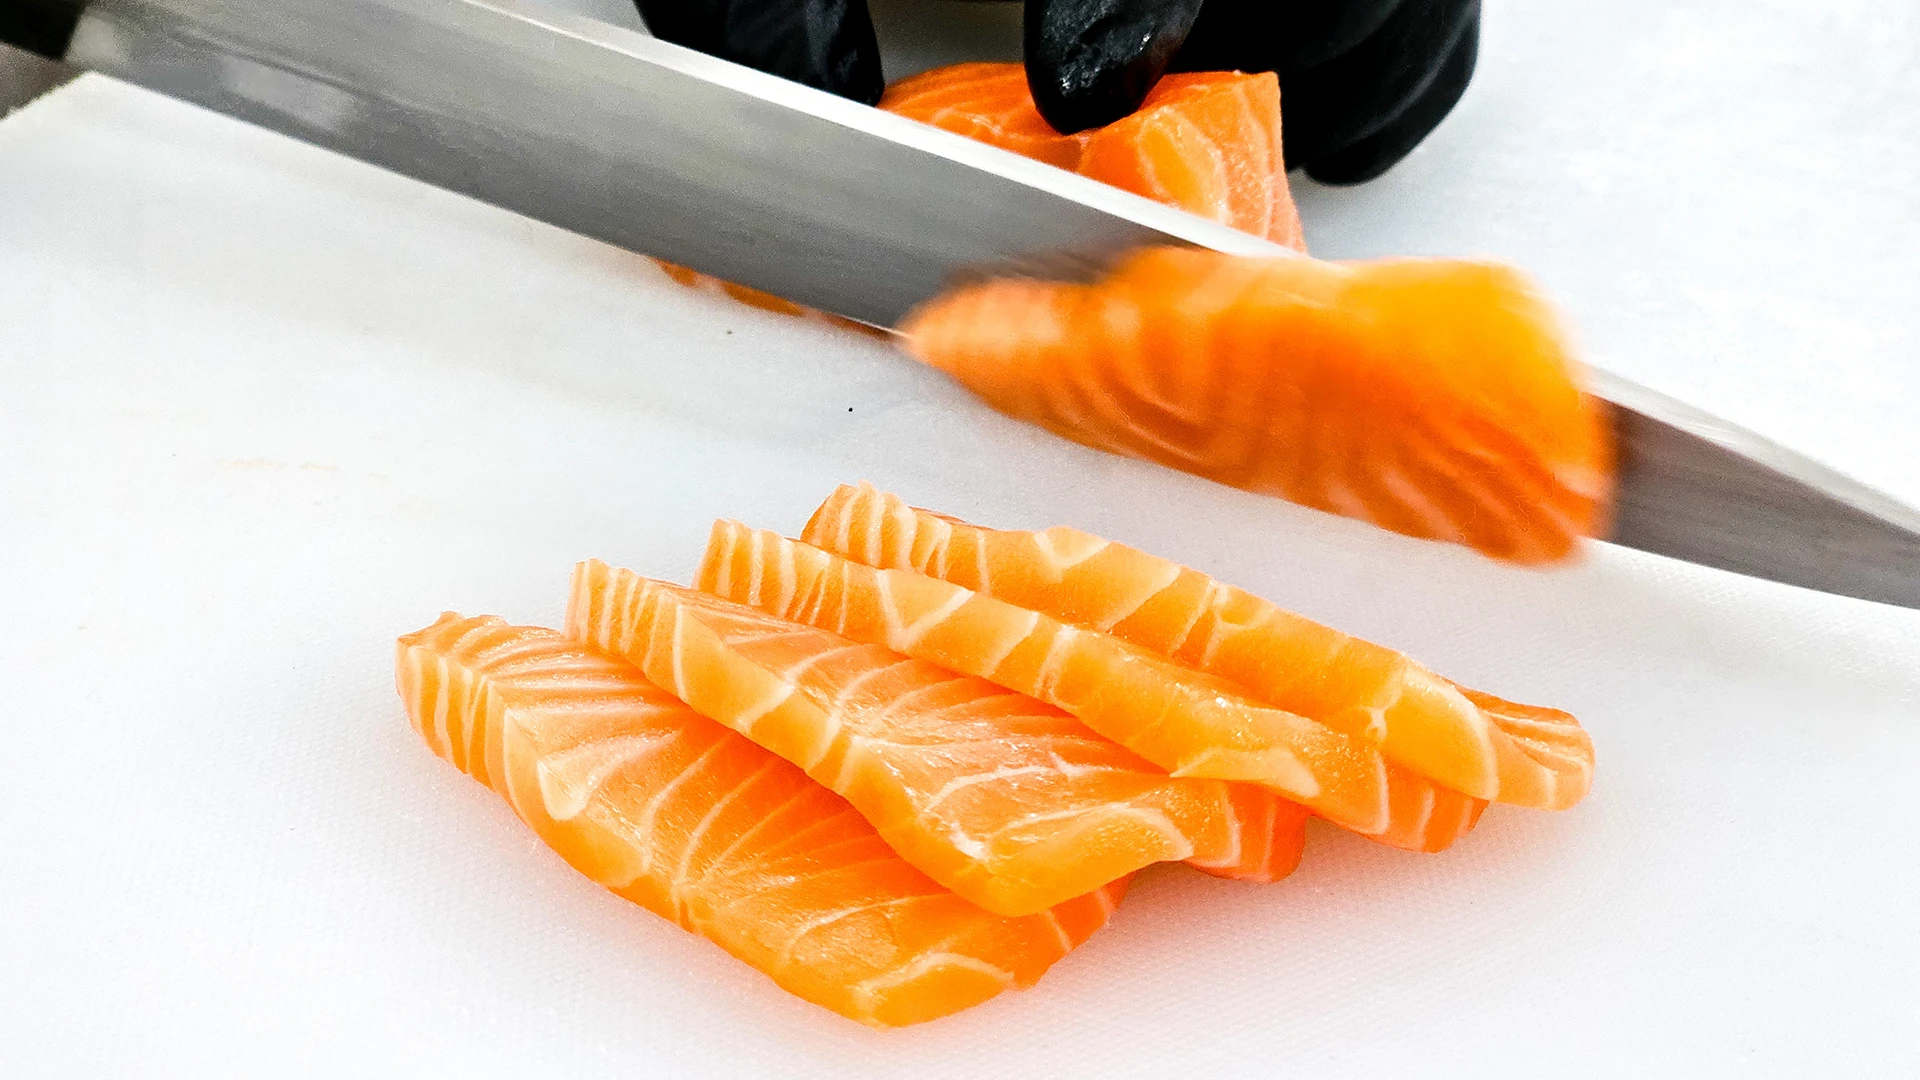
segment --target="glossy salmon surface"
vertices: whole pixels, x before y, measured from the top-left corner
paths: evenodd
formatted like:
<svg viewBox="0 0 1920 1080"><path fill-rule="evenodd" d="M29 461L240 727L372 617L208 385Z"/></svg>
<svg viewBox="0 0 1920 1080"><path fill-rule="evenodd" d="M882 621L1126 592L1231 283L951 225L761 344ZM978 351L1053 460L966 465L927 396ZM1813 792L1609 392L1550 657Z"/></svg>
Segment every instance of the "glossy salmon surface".
<svg viewBox="0 0 1920 1080"><path fill-rule="evenodd" d="M852 806L776 755L690 709L629 664L552 631L448 614L430 627L398 639L396 679L409 719L432 751L501 795L521 818L574 868L608 889L712 941L798 996L870 1026L891 1027L938 1018L1037 980L1045 970L1104 924L1125 888L1121 881L1042 913L1016 918L992 915L937 884L900 858Z"/></svg>

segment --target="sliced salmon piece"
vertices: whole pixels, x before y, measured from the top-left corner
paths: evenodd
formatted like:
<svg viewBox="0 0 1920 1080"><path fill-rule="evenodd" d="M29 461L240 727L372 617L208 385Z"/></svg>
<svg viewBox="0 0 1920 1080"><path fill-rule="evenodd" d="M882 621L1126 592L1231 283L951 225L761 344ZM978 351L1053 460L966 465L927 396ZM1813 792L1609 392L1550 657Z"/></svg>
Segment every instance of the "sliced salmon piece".
<svg viewBox="0 0 1920 1080"><path fill-rule="evenodd" d="M899 858L852 806L777 756L695 712L644 678L633 666L547 630L447 614L431 627L398 639L396 683L414 726L434 752L499 793L545 842L590 879L721 946L796 995L865 1024L884 1028L928 1020L969 1007L1012 987L1025 987L1104 924L1125 887L1121 881L1042 913L1014 919L990 914L946 890Z"/></svg>
<svg viewBox="0 0 1920 1080"><path fill-rule="evenodd" d="M801 536L805 542L870 566L927 574L1086 629L1107 632L1191 668L1228 679L1260 700L1378 745L1386 757L1465 795L1543 809L1563 809L1581 800L1590 786L1594 763L1592 740L1571 715L1557 710L1517 704L1459 687L1397 651L1339 632L1184 566L1068 527L1029 531L984 528L922 509L864 483L839 487L817 510Z"/></svg>
<svg viewBox="0 0 1920 1080"><path fill-rule="evenodd" d="M1613 458L1602 406L1585 394L1557 321L1527 280L1504 266L1420 258L1341 263L1295 258L1248 258L1190 249L1147 249L1131 255L1094 286L1002 279L960 288L921 307L903 326L911 353L957 379L996 408L1096 448L1151 460L1240 488L1274 495L1412 535L1461 542L1501 559L1537 564L1570 557L1582 538L1604 532Z"/></svg>
<svg viewBox="0 0 1920 1080"><path fill-rule="evenodd" d="M1045 615L919 573L872 568L772 533L724 521L716 523L696 584L706 592L987 680L1053 705L1173 775L1252 783L1275 791L1344 827L1392 845L1438 851L1471 826L1479 813L1466 798L1387 760L1371 745L1303 717L1252 700L1225 679L1190 670L1110 634L1071 627Z"/></svg>
<svg viewBox="0 0 1920 1080"><path fill-rule="evenodd" d="M1280 86L1274 73L1202 72L1164 75L1135 113L1110 125L1073 135L1061 135L1048 125L1034 105L1022 65L1014 63L965 63L928 71L893 84L882 98L880 108L1083 175L1246 232L1304 251L1301 223L1288 187L1282 151Z"/></svg>
<svg viewBox="0 0 1920 1080"><path fill-rule="evenodd" d="M1038 913L1156 862L1186 860L1219 875L1272 881L1297 867L1304 841L1305 809L1258 788L1239 794L1220 781L1175 779L1052 707L987 682L722 599L591 561L575 567L566 633L626 659L697 711L753 739L850 801L902 857L941 884L989 911L1011 916Z"/></svg>

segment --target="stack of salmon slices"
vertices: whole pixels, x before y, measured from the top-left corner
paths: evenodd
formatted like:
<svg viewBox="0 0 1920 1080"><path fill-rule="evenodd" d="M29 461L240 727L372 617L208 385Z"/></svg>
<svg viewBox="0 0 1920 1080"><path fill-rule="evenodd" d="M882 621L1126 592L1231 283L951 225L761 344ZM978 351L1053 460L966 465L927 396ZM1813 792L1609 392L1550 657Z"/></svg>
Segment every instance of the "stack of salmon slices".
<svg viewBox="0 0 1920 1080"><path fill-rule="evenodd" d="M398 642L397 685L416 729L435 753L494 790L571 865L611 890L717 943L794 994L860 1022L885 1028L942 1017L1034 980L1108 920L1134 872L1165 861L1248 882L1278 881L1299 864L1309 815L1394 847L1438 853L1470 831L1490 802L1560 810L1579 802L1592 780L1592 743L1571 715L1462 688L1393 650L1334 631L1181 565L1062 526L1029 532L976 527L859 484L833 492L797 538L719 521L691 589L590 560L576 567L563 632L451 614Z"/></svg>

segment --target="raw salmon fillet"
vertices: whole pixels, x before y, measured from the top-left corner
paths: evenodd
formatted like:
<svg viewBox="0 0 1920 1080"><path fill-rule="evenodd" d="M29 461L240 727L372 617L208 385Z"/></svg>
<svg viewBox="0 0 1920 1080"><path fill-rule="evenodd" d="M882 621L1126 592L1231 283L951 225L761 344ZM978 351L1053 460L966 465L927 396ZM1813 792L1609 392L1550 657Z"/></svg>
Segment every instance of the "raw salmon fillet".
<svg viewBox="0 0 1920 1080"><path fill-rule="evenodd" d="M1045 122L1033 104L1023 67L1016 63L963 63L908 77L886 90L879 107L1091 178L1299 250L1305 250L1301 224L1288 187L1282 151L1280 86L1274 73L1205 72L1164 75L1134 114L1107 126L1073 135L1060 135Z"/></svg>
<svg viewBox="0 0 1920 1080"><path fill-rule="evenodd" d="M1192 671L1110 634L1067 626L1048 616L921 574L866 566L775 534L724 521L716 523L696 584L705 592L981 678L1053 705L1173 775L1245 782L1271 789L1346 828L1399 847L1438 851L1472 827L1484 805L1385 759L1374 746L1311 720L1252 700L1226 680Z"/></svg>
<svg viewBox="0 0 1920 1080"><path fill-rule="evenodd" d="M1466 795L1537 808L1563 809L1582 799L1590 785L1594 763L1591 739L1572 716L1557 710L1521 705L1459 687L1398 652L1326 627L1192 569L1066 526L1027 531L989 529L914 507L865 483L840 487L818 508L801 536L805 542L872 567L923 573L1087 629L1106 632L1189 667L1228 679L1257 699L1374 743L1386 757Z"/></svg>
<svg viewBox="0 0 1920 1080"><path fill-rule="evenodd" d="M567 619L567 635L629 660L695 710L751 738L850 801L905 860L966 899L1003 916L1039 913L1155 862L1185 860L1223 876L1272 881L1296 867L1304 840L1305 809L1250 785L1175 779L1052 707L987 682L722 599L591 561L576 566Z"/></svg>
<svg viewBox="0 0 1920 1080"><path fill-rule="evenodd" d="M884 1027L925 1021L969 1007L1012 987L1025 987L1105 923L1125 885L1122 881L1039 914L1013 919L990 914L943 888L899 858L852 806L777 756L695 712L650 682L633 666L546 630L448 614L431 627L398 639L397 686L415 727L435 753L499 793L545 842L590 879L721 946L800 997L868 1025Z"/></svg>
<svg viewBox="0 0 1920 1080"><path fill-rule="evenodd" d="M1501 559L1540 564L1572 556L1581 538L1604 532L1613 458L1602 407L1582 391L1559 324L1528 281L1510 268L1467 261L1416 258L1343 263L1296 258L1255 258L1164 247L1133 252L1104 280L1091 286L1004 279L967 286L935 299L910 316L902 327L914 356L946 372L998 409L1093 447L1151 460L1243 489L1272 494L1415 536L1462 542Z"/></svg>

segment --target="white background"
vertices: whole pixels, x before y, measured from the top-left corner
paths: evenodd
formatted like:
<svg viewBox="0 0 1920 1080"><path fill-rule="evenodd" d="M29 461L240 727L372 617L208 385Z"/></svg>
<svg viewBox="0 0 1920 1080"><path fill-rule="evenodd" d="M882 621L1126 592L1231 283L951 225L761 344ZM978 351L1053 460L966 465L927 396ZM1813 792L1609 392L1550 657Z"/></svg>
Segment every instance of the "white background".
<svg viewBox="0 0 1920 1080"><path fill-rule="evenodd" d="M1920 617L1602 548L1571 572L1525 572L1082 449L1002 419L874 342L676 289L638 258L102 80L86 80L0 124L0 670L9 740L0 773L0 1076L433 1075L818 1076L1893 1075L1920 1056L1920 698ZM591 555L684 580L715 515L793 531L834 483L861 478L989 524L1074 523L1187 561L1335 624L1405 648L1467 683L1575 710L1595 733L1600 766L1593 796L1560 816L1496 808L1456 851L1424 858L1317 829L1299 874L1263 889L1172 870L1145 875L1113 924L1031 990L916 1030L872 1033L790 998L710 946L592 887L536 843L499 801L418 746L391 692L391 639L449 607L553 623L571 561ZM1358 190L1298 185L1310 241L1322 255L1480 251L1514 258L1546 279L1597 359L1920 502L1914 283L1920 280L1920 16L1909 3L1489 3L1481 72L1456 114L1394 173ZM935 49L890 39L900 72Z"/></svg>

